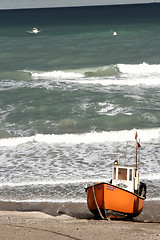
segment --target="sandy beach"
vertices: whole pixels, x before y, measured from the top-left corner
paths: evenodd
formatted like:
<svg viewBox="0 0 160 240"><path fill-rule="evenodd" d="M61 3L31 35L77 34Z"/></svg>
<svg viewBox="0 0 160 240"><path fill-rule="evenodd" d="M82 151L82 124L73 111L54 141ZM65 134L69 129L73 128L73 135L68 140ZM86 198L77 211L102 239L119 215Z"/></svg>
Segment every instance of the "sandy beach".
<svg viewBox="0 0 160 240"><path fill-rule="evenodd" d="M93 239L104 239L117 240L121 239L134 240L136 239L141 240L147 239L148 240L160 240L160 224L158 223L131 222L125 221L110 221L104 220L84 219L80 219L72 217L67 215L53 216L40 212L28 212L6 211L0 211L0 239L3 240L28 240L41 239L45 240L56 239L56 240L73 239L77 240L84 239L90 240Z"/></svg>
<svg viewBox="0 0 160 240"><path fill-rule="evenodd" d="M112 221L94 219L94 217L87 208L86 203L47 203L11 202L0 202L0 240L29 240L40 239L47 240L54 239L58 240L71 239L79 240L82 239L86 240L99 239L120 240L118 239L136 240L160 240L160 217L159 212L160 202L156 201L146 202L142 213L131 221L111 220Z"/></svg>

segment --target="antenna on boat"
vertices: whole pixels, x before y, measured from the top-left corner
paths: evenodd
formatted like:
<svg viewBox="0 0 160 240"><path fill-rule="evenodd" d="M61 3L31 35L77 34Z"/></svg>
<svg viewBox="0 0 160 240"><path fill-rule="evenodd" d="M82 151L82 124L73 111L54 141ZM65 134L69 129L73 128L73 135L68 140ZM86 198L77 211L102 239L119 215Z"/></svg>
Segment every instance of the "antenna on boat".
<svg viewBox="0 0 160 240"><path fill-rule="evenodd" d="M136 142L136 170L137 168L137 139L138 135L136 130L135 138Z"/></svg>
<svg viewBox="0 0 160 240"><path fill-rule="evenodd" d="M127 154L128 148L128 141L126 147L125 162L124 165L126 165Z"/></svg>
<svg viewBox="0 0 160 240"><path fill-rule="evenodd" d="M139 168L140 160L140 149L139 150L139 155L138 162L138 166ZM140 142L140 137L139 140L139 147L138 145L139 148L141 147Z"/></svg>

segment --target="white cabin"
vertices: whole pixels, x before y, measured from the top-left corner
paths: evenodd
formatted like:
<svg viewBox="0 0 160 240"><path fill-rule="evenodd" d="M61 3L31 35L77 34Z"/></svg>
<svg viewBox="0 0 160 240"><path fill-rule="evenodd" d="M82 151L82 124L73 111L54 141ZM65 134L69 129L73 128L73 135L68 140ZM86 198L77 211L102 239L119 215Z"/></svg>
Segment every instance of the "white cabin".
<svg viewBox="0 0 160 240"><path fill-rule="evenodd" d="M139 174L138 169L134 166L125 166L119 165L118 161L115 161L113 168L113 171L112 184L119 187L129 191L135 193L138 191L139 187Z"/></svg>

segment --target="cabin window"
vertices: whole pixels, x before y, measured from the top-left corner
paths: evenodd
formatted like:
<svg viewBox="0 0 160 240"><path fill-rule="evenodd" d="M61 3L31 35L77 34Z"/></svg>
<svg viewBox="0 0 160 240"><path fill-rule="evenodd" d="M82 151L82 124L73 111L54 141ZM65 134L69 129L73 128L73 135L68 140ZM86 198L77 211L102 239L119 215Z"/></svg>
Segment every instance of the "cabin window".
<svg viewBox="0 0 160 240"><path fill-rule="evenodd" d="M118 171L118 179L121 180L127 180L127 169L119 168Z"/></svg>
<svg viewBox="0 0 160 240"><path fill-rule="evenodd" d="M116 168L114 168L113 177L113 179L116 179Z"/></svg>
<svg viewBox="0 0 160 240"><path fill-rule="evenodd" d="M132 169L130 169L129 172L129 180L132 181Z"/></svg>

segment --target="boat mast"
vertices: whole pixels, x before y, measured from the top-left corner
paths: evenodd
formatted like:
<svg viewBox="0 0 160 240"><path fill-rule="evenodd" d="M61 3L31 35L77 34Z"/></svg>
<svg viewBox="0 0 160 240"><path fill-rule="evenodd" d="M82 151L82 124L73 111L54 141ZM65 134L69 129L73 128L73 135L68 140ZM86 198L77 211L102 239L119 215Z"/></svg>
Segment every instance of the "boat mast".
<svg viewBox="0 0 160 240"><path fill-rule="evenodd" d="M137 139L138 135L136 131L135 137L136 141L136 169L138 169L138 153L137 149L141 147L140 142L139 144L140 140L139 141L138 143Z"/></svg>
<svg viewBox="0 0 160 240"><path fill-rule="evenodd" d="M136 130L135 138L136 142L136 170L138 166L138 164L137 151L137 139L138 135Z"/></svg>

